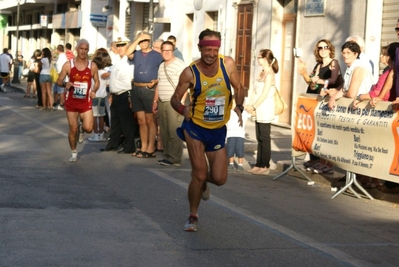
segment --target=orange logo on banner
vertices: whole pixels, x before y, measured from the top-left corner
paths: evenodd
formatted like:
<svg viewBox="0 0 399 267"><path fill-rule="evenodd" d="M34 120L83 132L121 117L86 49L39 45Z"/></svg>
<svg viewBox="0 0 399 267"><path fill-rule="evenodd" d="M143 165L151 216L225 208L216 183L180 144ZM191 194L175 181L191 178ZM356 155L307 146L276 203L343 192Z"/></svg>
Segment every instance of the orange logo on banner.
<svg viewBox="0 0 399 267"><path fill-rule="evenodd" d="M315 137L315 122L314 117L315 109L318 103L317 99L311 99L307 98L299 97L297 101L296 112L295 126L293 144L293 148L298 151L311 152L312 150L311 146Z"/></svg>
<svg viewBox="0 0 399 267"><path fill-rule="evenodd" d="M398 112L395 119L392 122L392 131L394 139L395 149L394 157L393 158L390 169L390 174L395 175L399 175L399 112Z"/></svg>

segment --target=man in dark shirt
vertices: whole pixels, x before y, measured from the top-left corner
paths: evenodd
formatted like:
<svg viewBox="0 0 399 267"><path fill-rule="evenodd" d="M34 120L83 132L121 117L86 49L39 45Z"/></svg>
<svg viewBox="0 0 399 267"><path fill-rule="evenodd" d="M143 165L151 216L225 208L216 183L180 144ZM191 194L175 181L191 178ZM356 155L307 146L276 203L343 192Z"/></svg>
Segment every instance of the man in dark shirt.
<svg viewBox="0 0 399 267"><path fill-rule="evenodd" d="M154 115L152 111L152 105L154 97L155 88L158 82L158 69L163 60L162 56L157 52L151 49L151 36L146 33L140 33L136 39L127 48L126 54L132 61L134 65L134 81L132 91L132 111L136 113L139 129L141 142L142 144L141 149L131 155L141 158L148 158L155 157L155 139L157 131L155 123ZM135 50L138 44L140 46L140 50Z"/></svg>

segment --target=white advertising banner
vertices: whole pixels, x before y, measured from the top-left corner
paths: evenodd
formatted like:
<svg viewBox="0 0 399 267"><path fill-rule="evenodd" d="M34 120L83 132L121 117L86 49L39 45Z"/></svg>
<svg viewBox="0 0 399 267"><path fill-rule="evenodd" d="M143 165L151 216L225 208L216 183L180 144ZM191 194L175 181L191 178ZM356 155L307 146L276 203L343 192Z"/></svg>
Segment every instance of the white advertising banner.
<svg viewBox="0 0 399 267"><path fill-rule="evenodd" d="M399 113L393 110L390 102L379 102L374 109L365 101L359 104L358 108L354 109L352 105L352 99L342 98L337 101L337 107L329 111L326 100L318 101L314 95L302 95L298 97L295 115L296 115L294 129L293 148L297 151L308 152L330 161L340 168L352 172L399 183Z"/></svg>

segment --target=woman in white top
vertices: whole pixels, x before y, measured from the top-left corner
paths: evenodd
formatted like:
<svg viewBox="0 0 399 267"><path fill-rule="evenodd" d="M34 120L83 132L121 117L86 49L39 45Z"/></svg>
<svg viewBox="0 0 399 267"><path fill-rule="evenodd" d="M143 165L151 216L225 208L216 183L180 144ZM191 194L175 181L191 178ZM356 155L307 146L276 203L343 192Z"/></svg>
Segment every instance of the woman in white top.
<svg viewBox="0 0 399 267"><path fill-rule="evenodd" d="M359 56L361 52L360 48L358 44L353 42L346 42L342 47L342 56L345 63L348 67L345 73L344 78L344 84L341 90L331 89L325 91L331 96L328 103L329 109L334 109L336 105L336 100L342 97L356 99L359 95L363 94L367 94L370 90L373 83L373 79L372 75L366 66L360 61Z"/></svg>
<svg viewBox="0 0 399 267"><path fill-rule="evenodd" d="M40 73L40 81L42 93L42 99L43 107L39 109L41 110L46 110L46 106L48 111L52 111L53 109L53 96L51 88L52 80L50 74L50 72L52 56L51 52L49 48L46 48L42 49L43 54L43 58L41 59L42 65L42 69Z"/></svg>
<svg viewBox="0 0 399 267"><path fill-rule="evenodd" d="M257 151L257 157L255 166L247 172L258 175L268 175L270 171L271 147L271 139L270 135L271 129L271 123L274 119L275 115L274 112L275 106L274 99L274 95L276 91L275 84L275 73L277 73L279 69L277 60L270 49L262 49L259 54L258 58L258 62L263 68L257 80L255 89L252 95L250 103L246 108L246 111L250 113L256 112L256 137L258 142Z"/></svg>

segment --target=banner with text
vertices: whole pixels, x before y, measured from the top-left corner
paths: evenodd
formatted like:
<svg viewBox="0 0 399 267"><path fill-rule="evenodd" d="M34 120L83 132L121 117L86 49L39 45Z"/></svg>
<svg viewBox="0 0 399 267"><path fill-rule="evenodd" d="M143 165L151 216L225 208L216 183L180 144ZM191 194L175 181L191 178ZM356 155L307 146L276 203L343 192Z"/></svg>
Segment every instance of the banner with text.
<svg viewBox="0 0 399 267"><path fill-rule="evenodd" d="M319 101L312 95L305 95L298 96L295 112L293 147L296 151L308 152L330 161L340 168L352 172L399 183L399 113L392 110L391 102L379 102L375 108L370 107L367 100L360 103L357 109L352 108L352 99L342 98L337 101L335 110L328 110L327 100Z"/></svg>

